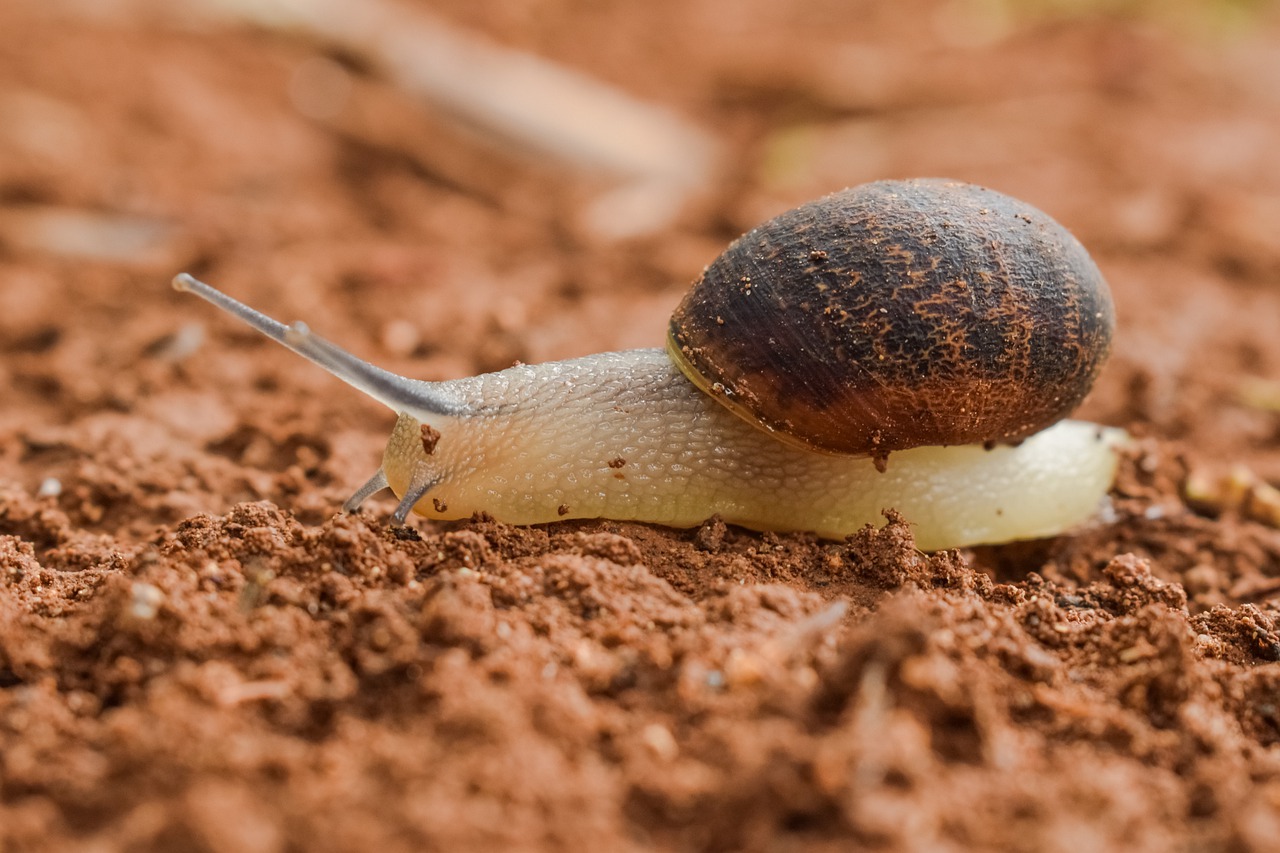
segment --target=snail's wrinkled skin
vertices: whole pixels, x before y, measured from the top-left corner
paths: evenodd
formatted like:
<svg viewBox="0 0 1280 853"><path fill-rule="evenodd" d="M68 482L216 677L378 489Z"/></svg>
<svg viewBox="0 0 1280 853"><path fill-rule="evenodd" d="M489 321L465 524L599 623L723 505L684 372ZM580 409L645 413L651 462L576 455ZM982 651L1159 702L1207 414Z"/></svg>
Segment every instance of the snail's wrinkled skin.
<svg viewBox="0 0 1280 853"><path fill-rule="evenodd" d="M911 446L1014 442L1040 430L1074 410L1088 392L1109 352L1115 319L1109 289L1087 252L1069 232L1041 211L1008 196L974 185L938 180L874 182L828 196L785 213L743 235L707 268L670 319L669 347L676 362L706 392L782 439L833 452L882 456Z"/></svg>
<svg viewBox="0 0 1280 853"><path fill-rule="evenodd" d="M779 442L697 391L659 348L593 355L568 361L524 366L446 383L475 413L452 419L419 412L441 436L425 454L419 417L402 413L384 455L383 470L394 493L404 496L414 476L435 484L413 511L428 518L459 519L481 509L505 521L524 524L597 517L646 521L676 527L693 527L716 513L728 522L762 530L807 530L838 539L882 518L882 509L893 506L913 523L919 548L933 549L1056 534L1091 517L1114 477L1121 433L1080 422L1064 422L1014 447L926 447L895 453L885 473L878 473L871 458L834 456Z"/></svg>

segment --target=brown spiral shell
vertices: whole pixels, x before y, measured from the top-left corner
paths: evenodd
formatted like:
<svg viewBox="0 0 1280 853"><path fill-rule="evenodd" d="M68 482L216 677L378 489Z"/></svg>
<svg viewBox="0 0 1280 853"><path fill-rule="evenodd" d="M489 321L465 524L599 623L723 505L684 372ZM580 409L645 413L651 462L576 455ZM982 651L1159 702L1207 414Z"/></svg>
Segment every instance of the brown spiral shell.
<svg viewBox="0 0 1280 853"><path fill-rule="evenodd" d="M792 209L744 234L705 270L671 318L667 348L694 383L742 416L792 442L823 451L877 457L915 446L1015 442L1063 418L1083 400L1109 353L1115 314L1108 286L1083 246L1062 226L1034 207L989 189L954 181L920 180L870 182Z"/></svg>

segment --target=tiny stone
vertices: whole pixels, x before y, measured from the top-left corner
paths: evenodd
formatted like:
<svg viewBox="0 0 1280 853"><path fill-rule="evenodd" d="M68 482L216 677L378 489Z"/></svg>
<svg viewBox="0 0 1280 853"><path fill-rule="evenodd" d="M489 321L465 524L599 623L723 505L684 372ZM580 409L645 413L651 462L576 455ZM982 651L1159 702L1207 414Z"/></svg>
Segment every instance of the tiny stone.
<svg viewBox="0 0 1280 853"><path fill-rule="evenodd" d="M1249 518L1272 527L1280 528L1280 490L1268 483L1258 481L1251 489L1248 495L1245 507L1245 514Z"/></svg>
<svg viewBox="0 0 1280 853"><path fill-rule="evenodd" d="M1199 564L1187 570L1184 575L1183 580L1185 588L1193 594L1203 594L1219 586L1220 580L1217 570L1211 565Z"/></svg>
<svg viewBox="0 0 1280 853"><path fill-rule="evenodd" d="M725 665L724 671L726 684L732 687L743 687L757 684L765 679L765 664L759 655L739 649L733 649L730 653Z"/></svg>
<svg viewBox="0 0 1280 853"><path fill-rule="evenodd" d="M142 620L149 620L155 618L164 599L164 594L159 588L151 584L136 582L132 584L131 595L130 614L135 618Z"/></svg>
<svg viewBox="0 0 1280 853"><path fill-rule="evenodd" d="M721 549L727 530L726 525L718 514L710 517L700 526L695 534L694 540L695 546L701 550L713 553L717 552Z"/></svg>
<svg viewBox="0 0 1280 853"><path fill-rule="evenodd" d="M679 754L679 747L673 735L667 727L659 723L653 723L644 727L641 731L641 738L645 745L653 752L655 756L664 761L674 760Z"/></svg>
<svg viewBox="0 0 1280 853"><path fill-rule="evenodd" d="M1240 381L1237 391L1238 396L1241 402L1248 407L1263 411L1274 412L1280 412L1280 381L1255 377L1249 377Z"/></svg>
<svg viewBox="0 0 1280 853"><path fill-rule="evenodd" d="M388 322L382 327L381 342L386 350L393 355L401 357L409 356L416 350L420 343L421 337L419 330L409 321L402 319L397 319Z"/></svg>

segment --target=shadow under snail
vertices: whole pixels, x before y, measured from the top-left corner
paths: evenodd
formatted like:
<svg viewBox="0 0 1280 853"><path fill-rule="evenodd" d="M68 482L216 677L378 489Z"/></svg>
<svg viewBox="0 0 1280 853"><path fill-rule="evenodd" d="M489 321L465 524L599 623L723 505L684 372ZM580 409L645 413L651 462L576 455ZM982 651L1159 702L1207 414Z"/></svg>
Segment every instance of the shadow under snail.
<svg viewBox="0 0 1280 853"><path fill-rule="evenodd" d="M666 348L611 352L440 382L407 379L360 360L297 323L287 327L183 273L173 285L201 296L384 404L399 414L379 470L343 507L348 512L388 485L401 499L393 518L402 523L411 511L439 520L465 518L480 510L517 525L602 516L689 528L717 514L726 522L764 530L805 530L838 539L880 519L883 508L897 508L914 525L918 547L927 550L1055 535L1091 517L1114 478L1123 431L1062 419L1085 397L1108 353L1115 319L1107 284L1083 247L1059 224L1033 207L989 189L940 179L867 183L800 206L745 233L707 268L672 316Z"/></svg>

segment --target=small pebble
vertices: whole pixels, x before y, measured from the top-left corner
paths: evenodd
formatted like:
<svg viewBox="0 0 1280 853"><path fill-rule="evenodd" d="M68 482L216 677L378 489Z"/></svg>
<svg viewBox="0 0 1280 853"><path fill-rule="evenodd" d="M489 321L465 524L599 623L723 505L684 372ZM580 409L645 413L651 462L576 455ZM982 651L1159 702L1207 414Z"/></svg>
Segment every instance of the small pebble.
<svg viewBox="0 0 1280 853"><path fill-rule="evenodd" d="M134 617L141 620L149 620L155 618L164 599L164 594L159 588L151 584L136 582L132 584L132 595L130 609L130 614Z"/></svg>
<svg viewBox="0 0 1280 853"><path fill-rule="evenodd" d="M391 354L400 357L407 357L415 351L421 342L421 335L417 327L409 321L402 319L396 319L385 324L382 330L381 337L382 346Z"/></svg>
<svg viewBox="0 0 1280 853"><path fill-rule="evenodd" d="M644 727L641 731L641 739L648 748L653 752L655 756L664 761L671 761L679 756L679 747L674 737L668 728L660 723L652 723Z"/></svg>

